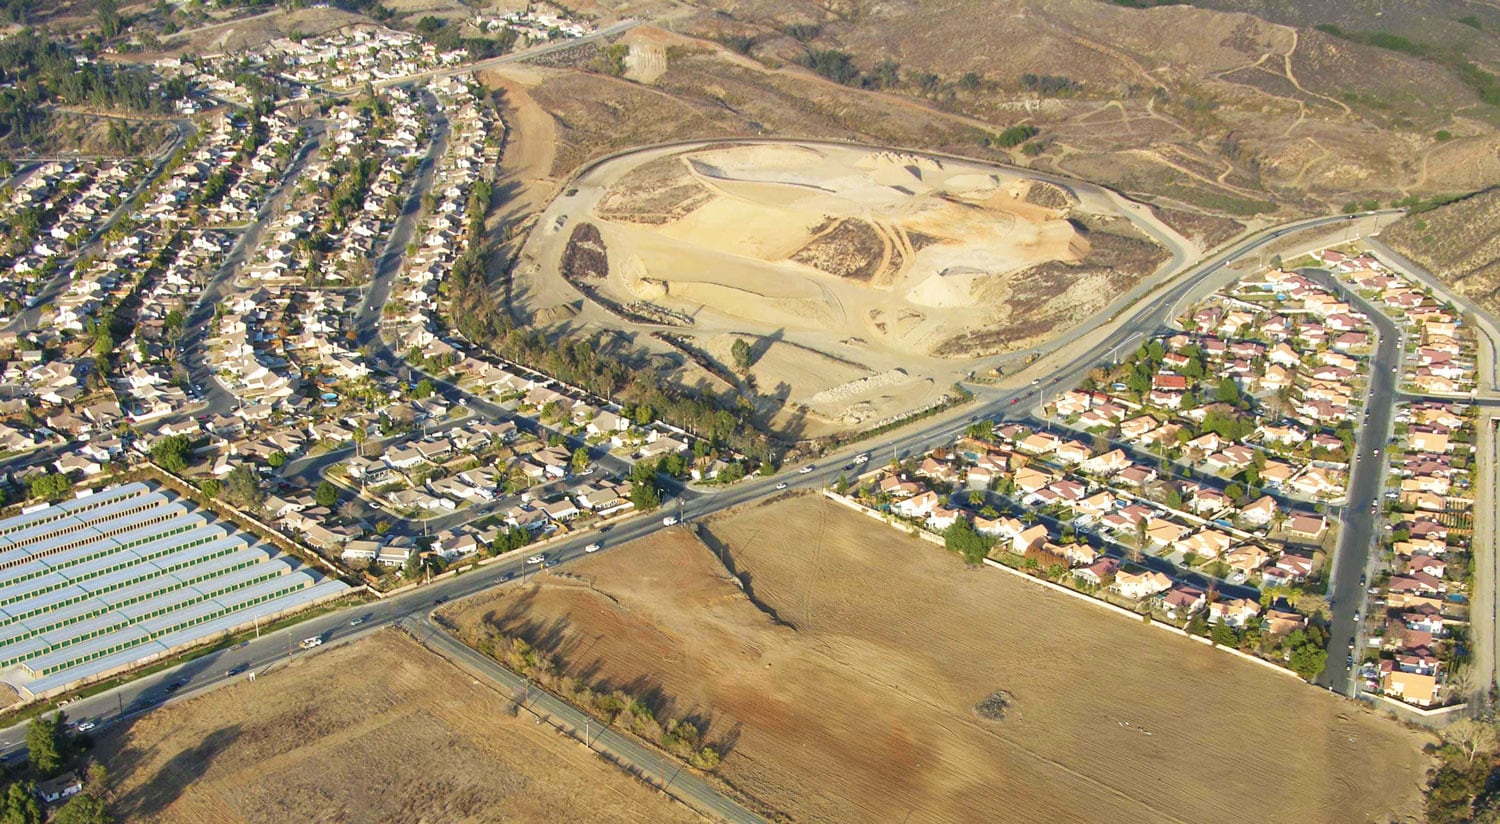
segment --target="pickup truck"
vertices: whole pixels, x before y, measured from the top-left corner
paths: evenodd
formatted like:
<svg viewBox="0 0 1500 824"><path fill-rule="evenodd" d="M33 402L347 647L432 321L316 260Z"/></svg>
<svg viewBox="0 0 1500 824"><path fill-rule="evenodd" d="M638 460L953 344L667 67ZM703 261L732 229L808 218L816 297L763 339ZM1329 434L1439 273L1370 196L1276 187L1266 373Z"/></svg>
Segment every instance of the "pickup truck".
<svg viewBox="0 0 1500 824"><path fill-rule="evenodd" d="M313 648L322 645L322 637L315 636L302 640L299 644L299 648L304 650Z"/></svg>

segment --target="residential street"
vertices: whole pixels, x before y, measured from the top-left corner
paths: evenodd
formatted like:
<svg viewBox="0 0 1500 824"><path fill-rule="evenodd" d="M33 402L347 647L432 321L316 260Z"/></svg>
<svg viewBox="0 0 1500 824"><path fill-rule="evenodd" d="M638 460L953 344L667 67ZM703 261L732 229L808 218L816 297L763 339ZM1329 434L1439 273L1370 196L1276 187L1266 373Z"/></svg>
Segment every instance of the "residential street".
<svg viewBox="0 0 1500 824"><path fill-rule="evenodd" d="M1385 488L1387 449L1393 426L1393 401L1403 353L1401 329L1381 310L1370 304L1323 270L1302 270L1303 274L1340 294L1368 316L1378 335L1378 346L1370 362L1364 421L1358 428L1346 504L1337 514L1340 525L1339 545L1332 557L1328 593L1332 608L1327 666L1316 682L1348 696L1357 698L1357 684L1347 660L1352 653L1357 668L1364 638L1360 621L1354 616L1362 611L1374 559L1370 550L1378 544L1383 518L1375 514Z"/></svg>
<svg viewBox="0 0 1500 824"><path fill-rule="evenodd" d="M174 124L177 130L175 137L164 145L153 158L153 167L98 226L58 270L32 302L26 306L3 328L7 331L23 331L37 327L41 320L42 308L54 305L58 297L64 293L70 283L75 262L127 214L132 212L140 195L163 175L171 157L198 129L190 120L175 120Z"/></svg>
<svg viewBox="0 0 1500 824"><path fill-rule="evenodd" d="M277 212L286 198L288 186L298 178L308 159L321 147L326 128L322 121L312 120L308 127L308 138L290 164L275 188L267 195L251 223L241 232L219 268L206 285L197 305L184 322L180 344L190 380L202 388L206 403L198 415L226 415L239 404L240 399L228 392L215 376L215 372L207 360L206 344L209 326L217 306L232 294L239 270L258 246L269 216Z"/></svg>

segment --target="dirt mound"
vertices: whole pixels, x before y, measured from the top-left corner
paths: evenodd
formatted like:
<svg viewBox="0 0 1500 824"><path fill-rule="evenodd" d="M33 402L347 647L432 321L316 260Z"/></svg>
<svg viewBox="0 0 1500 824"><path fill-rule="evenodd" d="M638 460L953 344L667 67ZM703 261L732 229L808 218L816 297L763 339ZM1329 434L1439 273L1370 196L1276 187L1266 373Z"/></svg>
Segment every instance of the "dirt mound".
<svg viewBox="0 0 1500 824"><path fill-rule="evenodd" d="M691 175L679 157L663 157L635 168L620 179L595 206L595 214L604 219L643 224L663 224L677 221L713 199L714 195Z"/></svg>
<svg viewBox="0 0 1500 824"><path fill-rule="evenodd" d="M790 259L835 276L868 283L889 259L890 245L874 226L863 220L849 219L840 221L831 228L815 237L793 255Z"/></svg>
<svg viewBox="0 0 1500 824"><path fill-rule="evenodd" d="M1068 209L1078 205L1078 200L1072 193L1060 186L1046 181L1034 180L1029 184L1024 197L1026 202L1046 208L1061 210Z"/></svg>

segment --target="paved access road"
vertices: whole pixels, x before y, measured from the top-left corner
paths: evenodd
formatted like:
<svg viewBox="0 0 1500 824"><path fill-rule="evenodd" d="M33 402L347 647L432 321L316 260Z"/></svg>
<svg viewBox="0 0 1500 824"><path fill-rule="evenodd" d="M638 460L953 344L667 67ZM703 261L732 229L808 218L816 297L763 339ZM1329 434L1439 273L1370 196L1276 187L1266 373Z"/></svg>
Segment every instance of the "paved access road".
<svg viewBox="0 0 1500 824"><path fill-rule="evenodd" d="M451 661L507 688L520 698L526 711L581 740L587 738L587 746L628 767L646 781L701 812L725 821L749 824L764 820L723 794L714 786L683 766L678 760L620 734L546 691L532 688L527 680L454 639L425 615L417 619L410 619L403 625L426 645Z"/></svg>

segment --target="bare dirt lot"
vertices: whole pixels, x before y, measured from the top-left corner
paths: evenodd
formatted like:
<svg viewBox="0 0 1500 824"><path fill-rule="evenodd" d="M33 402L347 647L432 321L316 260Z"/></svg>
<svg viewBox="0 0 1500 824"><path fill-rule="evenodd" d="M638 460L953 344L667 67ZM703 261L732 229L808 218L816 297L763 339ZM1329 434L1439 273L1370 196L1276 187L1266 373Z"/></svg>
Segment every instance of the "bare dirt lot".
<svg viewBox="0 0 1500 824"><path fill-rule="evenodd" d="M161 822L259 822L698 821L694 813L659 795L564 737L505 712L508 700L392 629L370 638L297 661L289 667L150 714L99 741L97 753L110 770L121 820Z"/></svg>
<svg viewBox="0 0 1500 824"><path fill-rule="evenodd" d="M647 696L662 714L708 720L708 739L729 745L718 775L771 810L799 821L1382 821L1419 815L1423 736L1280 674L1112 615L992 570L972 571L941 550L814 495L734 512L707 525L711 541L724 544L750 592L742 591L691 533L681 528L588 559L566 576L544 576L535 586L466 607L456 618L467 631L521 634L555 655L568 673ZM1001 720L982 718L977 705L1004 706Z"/></svg>

